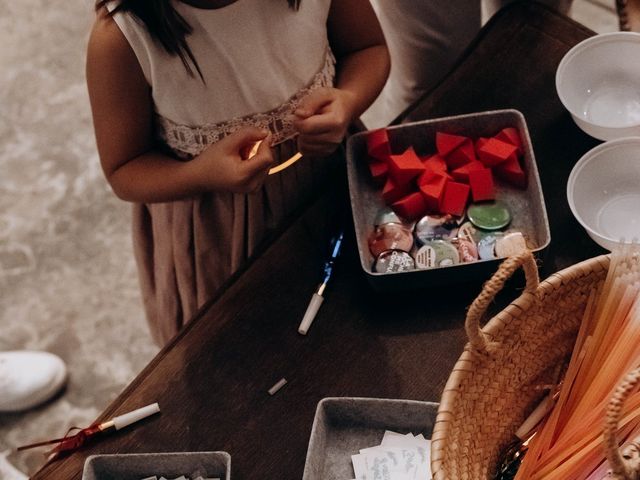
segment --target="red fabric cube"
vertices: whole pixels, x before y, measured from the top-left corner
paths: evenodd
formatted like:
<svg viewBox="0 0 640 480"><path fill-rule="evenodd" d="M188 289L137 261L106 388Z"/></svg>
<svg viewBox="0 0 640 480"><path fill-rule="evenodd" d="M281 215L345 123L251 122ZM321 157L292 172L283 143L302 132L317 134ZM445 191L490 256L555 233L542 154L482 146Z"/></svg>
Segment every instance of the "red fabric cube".
<svg viewBox="0 0 640 480"><path fill-rule="evenodd" d="M409 147L405 152L400 155L391 155L389 158L389 175L393 178L396 183L402 184L406 184L425 170L425 167L415 152L413 147Z"/></svg>
<svg viewBox="0 0 640 480"><path fill-rule="evenodd" d="M423 196L429 212L440 212L440 204L441 204L445 187L448 181L444 176L442 176L429 183L426 183L418 186L420 192Z"/></svg>
<svg viewBox="0 0 640 480"><path fill-rule="evenodd" d="M386 180L388 172L389 166L387 163L379 161L371 161L369 164L369 169L375 184L378 185L383 185Z"/></svg>
<svg viewBox="0 0 640 480"><path fill-rule="evenodd" d="M472 141L469 139L464 141L464 142L445 157L446 163L450 170L456 169L466 164L477 160L474 146Z"/></svg>
<svg viewBox="0 0 640 480"><path fill-rule="evenodd" d="M504 162L517 151L517 147L492 137L487 140L478 150L478 156L480 161L486 166L491 168Z"/></svg>
<svg viewBox="0 0 640 480"><path fill-rule="evenodd" d="M368 155L376 159L382 161L386 161L391 154L390 144L389 142L387 129L382 129L374 130L367 134L366 139Z"/></svg>
<svg viewBox="0 0 640 480"><path fill-rule="evenodd" d="M436 171L447 172L447 164L443 157L438 154L434 154L429 156L421 158L426 168Z"/></svg>
<svg viewBox="0 0 640 480"><path fill-rule="evenodd" d="M488 141L488 138L484 137L478 137L475 141L474 145L476 152L476 157L478 157L479 156L478 152L481 147Z"/></svg>
<svg viewBox="0 0 640 480"><path fill-rule="evenodd" d="M465 165L452 171L451 176L457 181L463 183L469 183L469 173L474 170L478 170L486 168L482 163L476 160Z"/></svg>
<svg viewBox="0 0 640 480"><path fill-rule="evenodd" d="M484 168L469 172L469 183L471 190L471 194L474 202L486 200L491 200L495 199L495 192L492 171L489 169Z"/></svg>
<svg viewBox="0 0 640 480"><path fill-rule="evenodd" d="M413 192L397 201L392 204L391 207L398 215L408 220L415 220L425 215L428 209L425 200L420 192Z"/></svg>
<svg viewBox="0 0 640 480"><path fill-rule="evenodd" d="M417 177L416 182L417 186L428 183L432 183L437 180L441 178L448 178L449 176L446 170L441 168L437 162L424 162L425 169L422 174Z"/></svg>
<svg viewBox="0 0 640 480"><path fill-rule="evenodd" d="M467 137L440 132L436 132L436 146L438 154L445 157L451 152L468 140Z"/></svg>
<svg viewBox="0 0 640 480"><path fill-rule="evenodd" d="M436 181L441 178L445 178L446 174L438 171L434 171L430 169L426 169L416 180L416 184L419 188L420 185L432 183Z"/></svg>
<svg viewBox="0 0 640 480"><path fill-rule="evenodd" d="M514 153L507 161L497 166L494 170L495 175L502 180L520 189L526 189L527 183L526 173L520 165L518 158Z"/></svg>
<svg viewBox="0 0 640 480"><path fill-rule="evenodd" d="M390 175L387 179L383 188L382 195L387 205L390 205L411 192L412 188L411 184L400 184L395 181Z"/></svg>
<svg viewBox="0 0 640 480"><path fill-rule="evenodd" d="M468 185L452 181L448 181L446 184L440 208L441 213L446 213L458 216L460 216L464 213L467 202L469 196L470 188Z"/></svg>
<svg viewBox="0 0 640 480"><path fill-rule="evenodd" d="M513 145L517 147L517 154L519 155L523 153L522 145L522 141L519 133L516 127L507 127L500 131L495 137L497 139Z"/></svg>

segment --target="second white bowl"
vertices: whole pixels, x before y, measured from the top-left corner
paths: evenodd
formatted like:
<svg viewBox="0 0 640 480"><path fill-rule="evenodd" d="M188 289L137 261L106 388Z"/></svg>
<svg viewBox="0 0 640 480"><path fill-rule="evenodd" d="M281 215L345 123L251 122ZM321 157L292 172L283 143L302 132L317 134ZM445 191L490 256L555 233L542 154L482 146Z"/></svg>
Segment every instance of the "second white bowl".
<svg viewBox="0 0 640 480"><path fill-rule="evenodd" d="M640 51L640 33L630 32L615 32L593 36L574 46L563 58L556 71L556 87L559 98L578 126L589 135L602 140L608 140L632 136L640 136Z"/></svg>
<svg viewBox="0 0 640 480"><path fill-rule="evenodd" d="M575 217L595 242L610 251L620 247L622 238L627 244L635 239L640 241L640 137L632 137L606 142L587 152L574 166L568 180L567 191L568 203Z"/></svg>

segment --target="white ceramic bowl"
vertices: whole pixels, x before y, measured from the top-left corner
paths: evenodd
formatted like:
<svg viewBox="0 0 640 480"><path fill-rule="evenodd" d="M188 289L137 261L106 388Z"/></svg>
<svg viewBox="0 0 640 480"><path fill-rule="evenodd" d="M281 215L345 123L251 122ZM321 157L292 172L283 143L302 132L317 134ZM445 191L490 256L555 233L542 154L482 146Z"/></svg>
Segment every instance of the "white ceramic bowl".
<svg viewBox="0 0 640 480"><path fill-rule="evenodd" d="M609 250L614 250L621 245L621 239L628 243L635 239L640 241L640 137L631 137L606 142L590 150L576 163L569 177L567 188L568 203L575 217L597 244Z"/></svg>
<svg viewBox="0 0 640 480"><path fill-rule="evenodd" d="M579 127L589 135L602 140L607 140L640 135L640 33L630 32L615 32L593 36L574 46L563 58L556 71L556 90L561 101Z"/></svg>

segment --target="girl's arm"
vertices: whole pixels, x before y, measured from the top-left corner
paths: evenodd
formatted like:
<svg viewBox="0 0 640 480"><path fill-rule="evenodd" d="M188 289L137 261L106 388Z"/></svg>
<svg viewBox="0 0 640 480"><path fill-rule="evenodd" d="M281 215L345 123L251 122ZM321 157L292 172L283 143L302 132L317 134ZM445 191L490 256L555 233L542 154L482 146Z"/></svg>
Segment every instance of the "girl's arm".
<svg viewBox="0 0 640 480"><path fill-rule="evenodd" d="M176 200L212 190L225 190L237 192L251 192L261 185L273 160L267 141L262 144L255 156L248 159L242 154L256 142L265 138L267 133L254 128L248 128L229 136L210 147L191 161L183 162L163 154L156 149L153 134L153 111L150 88L134 53L114 20L104 12L100 10L89 40L86 69L87 81L99 156L105 176L118 197L133 202L160 202Z"/></svg>
<svg viewBox="0 0 640 480"><path fill-rule="evenodd" d="M295 123L300 133L298 145L302 153L318 155L327 154L334 150L343 139L349 125L363 113L379 94L387 79L390 67L390 58L383 34L376 16L368 0L333 0L330 8L327 26L330 44L337 60L335 89L318 89L307 97L296 112L297 119Z"/></svg>
<svg viewBox="0 0 640 480"><path fill-rule="evenodd" d="M382 89L388 77L390 68L390 58L384 37L378 20L368 0L333 0L330 9L328 23L328 31L330 44L337 59L336 72L336 88L351 95L352 101L352 120L357 119L374 101Z"/></svg>

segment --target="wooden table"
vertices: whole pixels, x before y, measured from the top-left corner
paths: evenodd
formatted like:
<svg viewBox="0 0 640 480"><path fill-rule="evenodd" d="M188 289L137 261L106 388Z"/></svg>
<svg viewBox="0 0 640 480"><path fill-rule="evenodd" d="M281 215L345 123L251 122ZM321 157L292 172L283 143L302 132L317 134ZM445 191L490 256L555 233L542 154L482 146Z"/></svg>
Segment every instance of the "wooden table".
<svg viewBox="0 0 640 480"><path fill-rule="evenodd" d="M80 480L84 460L89 454L224 450L232 456L232 475L234 479L301 478L310 431L317 402L328 396L388 397L438 401L446 380L465 343L463 324L465 309L481 289L480 281L404 294L376 294L369 287L359 264L351 225L347 230L346 243L321 311L307 336L300 336L296 329L320 276L335 211L346 209L345 196L329 192L312 204L216 300L211 302L171 344L167 346L102 414L101 420L158 401L163 413L125 431L119 432L65 459L43 467L33 478L37 480ZM564 193L570 169L578 158L597 143L578 129L555 95L554 71L565 51L594 32L539 5L525 3L510 6L487 25L444 82L410 108L398 121L407 121L500 108L515 108L523 112L528 123L541 176L551 226L552 242L541 276L602 252L572 218ZM515 279L495 303L496 312L517 294ZM284 376L289 383L273 397L267 390Z"/></svg>

